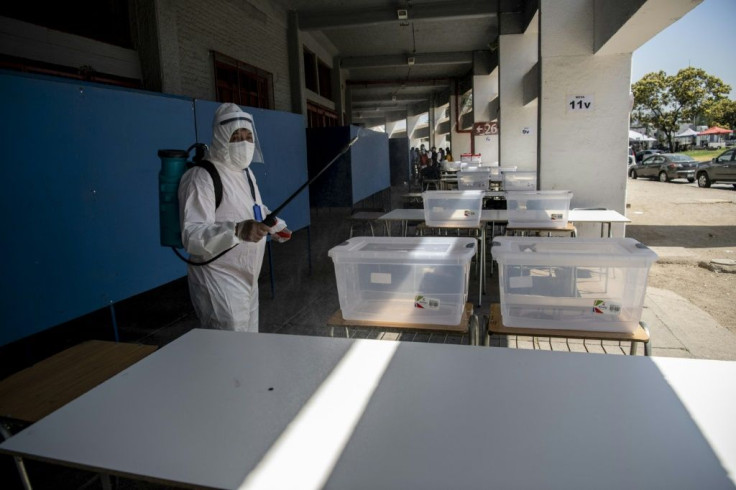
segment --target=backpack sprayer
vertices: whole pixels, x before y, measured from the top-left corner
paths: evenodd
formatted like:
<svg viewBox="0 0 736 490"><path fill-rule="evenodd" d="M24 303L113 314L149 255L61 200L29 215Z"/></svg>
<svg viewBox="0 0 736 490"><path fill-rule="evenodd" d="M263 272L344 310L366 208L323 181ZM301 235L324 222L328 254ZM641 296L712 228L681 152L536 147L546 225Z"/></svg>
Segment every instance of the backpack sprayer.
<svg viewBox="0 0 736 490"><path fill-rule="evenodd" d="M222 187L219 175L213 164L204 159L204 153L207 148L205 144L195 143L186 150L159 150L158 155L161 160L161 169L159 173L159 204L160 226L160 242L162 246L171 247L178 257L192 265L205 265L217 259L234 248L236 245L222 252L209 260L201 262L193 262L181 255L178 249L184 248L181 238L181 228L179 214L178 187L182 176L190 168L197 166L205 168L211 175L215 189L216 201L216 208L218 207L222 196ZM270 227L276 225L276 216L302 191L310 185L350 149L353 144L361 137L361 128L357 135L326 165L313 177L301 186L279 206L265 217L262 222ZM195 149L195 155L192 162L187 160L192 149Z"/></svg>

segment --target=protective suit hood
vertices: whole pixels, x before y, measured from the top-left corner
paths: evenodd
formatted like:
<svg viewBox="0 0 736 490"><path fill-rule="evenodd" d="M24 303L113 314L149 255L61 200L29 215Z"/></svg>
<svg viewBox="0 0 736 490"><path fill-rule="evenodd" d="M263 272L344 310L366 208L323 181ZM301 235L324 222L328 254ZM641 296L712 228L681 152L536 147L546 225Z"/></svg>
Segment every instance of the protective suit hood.
<svg viewBox="0 0 736 490"><path fill-rule="evenodd" d="M265 163L261 149L252 115L244 111L237 105L233 103L224 103L216 110L213 122L213 133L212 142L208 152L208 159L217 161L235 170L242 170L253 162ZM243 147L242 143L229 143L230 139L234 131L241 128L249 129L253 134L253 140L252 161L245 163L242 159Z"/></svg>

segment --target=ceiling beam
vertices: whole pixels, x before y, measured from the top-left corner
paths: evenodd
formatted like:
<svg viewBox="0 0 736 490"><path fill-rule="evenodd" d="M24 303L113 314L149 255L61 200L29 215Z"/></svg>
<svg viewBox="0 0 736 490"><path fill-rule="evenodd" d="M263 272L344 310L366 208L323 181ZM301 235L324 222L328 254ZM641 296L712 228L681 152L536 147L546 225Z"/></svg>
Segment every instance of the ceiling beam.
<svg viewBox="0 0 736 490"><path fill-rule="evenodd" d="M414 59L414 65L439 65L464 64L471 65L473 62L473 51L467 51L465 52L423 53L411 54L407 54L353 57L348 57L341 59L341 68L348 68L389 67L407 66L410 57Z"/></svg>
<svg viewBox="0 0 736 490"><path fill-rule="evenodd" d="M401 21L397 17L397 8L389 7L376 8L334 9L318 11L298 11L299 25L300 30L314 30L335 29L396 22L406 22L430 20L457 20L477 18L497 17L498 0L466 0L461 2L450 1L413 5L408 7L408 19Z"/></svg>
<svg viewBox="0 0 736 490"><path fill-rule="evenodd" d="M366 80L346 80L346 84L354 88L374 88L379 86L382 88L397 87L401 88L410 87L424 87L447 88L450 86L450 78L432 79L410 79L405 79Z"/></svg>
<svg viewBox="0 0 736 490"><path fill-rule="evenodd" d="M365 96L353 96L351 100L353 104L365 104L388 103L394 104L397 103L410 103L423 102L427 100L427 97L423 97L420 95L403 95L399 94L395 95L387 94L383 96L379 95Z"/></svg>
<svg viewBox="0 0 736 490"><path fill-rule="evenodd" d="M373 106L353 107L352 109L353 113L357 112L369 114L373 114L393 112L404 112L407 110L407 106L389 106L391 107L371 105Z"/></svg>
<svg viewBox="0 0 736 490"><path fill-rule="evenodd" d="M360 124L366 127L372 127L384 125L386 122L384 118L378 118L370 119L366 118L364 119L353 119L352 124Z"/></svg>

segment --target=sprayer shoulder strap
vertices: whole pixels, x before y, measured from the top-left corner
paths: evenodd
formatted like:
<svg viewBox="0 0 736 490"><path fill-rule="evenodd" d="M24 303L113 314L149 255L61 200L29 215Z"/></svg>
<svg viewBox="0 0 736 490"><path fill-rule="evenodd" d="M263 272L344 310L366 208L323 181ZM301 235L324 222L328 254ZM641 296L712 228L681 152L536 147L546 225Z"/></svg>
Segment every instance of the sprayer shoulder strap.
<svg viewBox="0 0 736 490"><path fill-rule="evenodd" d="M222 196L223 192L222 182L218 171L213 163L207 160L201 160L193 165L194 166L204 168L210 175L213 182L214 190L215 193L216 209L218 208L222 200Z"/></svg>

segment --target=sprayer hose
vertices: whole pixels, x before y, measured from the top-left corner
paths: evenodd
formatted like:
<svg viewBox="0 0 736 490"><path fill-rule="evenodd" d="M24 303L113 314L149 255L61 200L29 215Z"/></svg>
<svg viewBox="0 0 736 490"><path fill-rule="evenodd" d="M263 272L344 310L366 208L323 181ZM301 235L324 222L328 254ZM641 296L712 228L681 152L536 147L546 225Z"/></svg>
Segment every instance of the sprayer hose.
<svg viewBox="0 0 736 490"><path fill-rule="evenodd" d="M208 260L201 262L195 262L190 260L182 255L175 247L171 247L178 257L185 262L191 265L199 266L206 265L216 260L237 246L239 244L236 244L231 247L225 250L214 257Z"/></svg>

